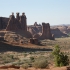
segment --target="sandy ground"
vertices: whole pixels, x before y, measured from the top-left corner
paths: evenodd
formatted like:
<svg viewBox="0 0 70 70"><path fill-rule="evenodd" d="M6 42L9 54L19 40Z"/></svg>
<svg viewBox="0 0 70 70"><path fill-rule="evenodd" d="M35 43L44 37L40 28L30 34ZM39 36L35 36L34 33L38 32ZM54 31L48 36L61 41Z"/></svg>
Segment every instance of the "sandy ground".
<svg viewBox="0 0 70 70"><path fill-rule="evenodd" d="M22 67L16 66L0 66L0 70L70 70L70 67L69 66L65 67L55 67L51 66L50 68L43 69L30 67L31 68L23 69Z"/></svg>
<svg viewBox="0 0 70 70"><path fill-rule="evenodd" d="M56 68L51 68L51 69L36 69L36 68L28 68L28 69L23 69L23 68L20 68L20 69L15 69L16 68L0 69L0 70L68 70L66 67L56 67ZM70 69L69 70L70 70Z"/></svg>

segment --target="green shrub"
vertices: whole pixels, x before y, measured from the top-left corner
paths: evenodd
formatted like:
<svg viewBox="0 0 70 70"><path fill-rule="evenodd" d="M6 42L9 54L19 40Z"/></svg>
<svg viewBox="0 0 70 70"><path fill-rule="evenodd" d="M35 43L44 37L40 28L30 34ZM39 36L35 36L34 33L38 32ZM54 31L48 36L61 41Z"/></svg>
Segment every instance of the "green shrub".
<svg viewBox="0 0 70 70"><path fill-rule="evenodd" d="M67 55L64 55L61 51L60 53L60 49L58 45L56 45L53 51L53 52L54 57L55 65L61 67L59 66L64 66L69 65L69 60Z"/></svg>
<svg viewBox="0 0 70 70"><path fill-rule="evenodd" d="M41 58L37 58L34 63L33 66L36 68L45 68L49 65L48 64L47 60L43 57Z"/></svg>
<svg viewBox="0 0 70 70"><path fill-rule="evenodd" d="M26 55L28 54L24 53L24 57L28 56Z"/></svg>
<svg viewBox="0 0 70 70"><path fill-rule="evenodd" d="M30 57L30 60L34 60L34 57Z"/></svg>

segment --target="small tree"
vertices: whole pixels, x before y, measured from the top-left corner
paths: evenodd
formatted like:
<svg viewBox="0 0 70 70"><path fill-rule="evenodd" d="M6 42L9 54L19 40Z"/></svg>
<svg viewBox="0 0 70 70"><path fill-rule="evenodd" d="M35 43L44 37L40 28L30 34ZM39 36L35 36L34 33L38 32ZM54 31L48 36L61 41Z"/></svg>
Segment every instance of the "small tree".
<svg viewBox="0 0 70 70"><path fill-rule="evenodd" d="M59 45L56 45L53 51L54 58L55 64L55 65L61 67L59 66L64 66L69 65L69 60L67 55L64 55L61 51L60 53L60 49Z"/></svg>

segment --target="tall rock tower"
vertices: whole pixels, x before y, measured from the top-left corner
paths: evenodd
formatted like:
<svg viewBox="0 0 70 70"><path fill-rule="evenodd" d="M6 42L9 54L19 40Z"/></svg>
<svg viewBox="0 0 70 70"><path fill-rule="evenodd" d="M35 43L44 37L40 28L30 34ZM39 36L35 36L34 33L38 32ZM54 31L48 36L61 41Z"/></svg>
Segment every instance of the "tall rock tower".
<svg viewBox="0 0 70 70"><path fill-rule="evenodd" d="M49 23L42 23L42 36L39 38L44 39L54 39L54 37L52 36Z"/></svg>
<svg viewBox="0 0 70 70"><path fill-rule="evenodd" d="M27 31L27 25L26 18L27 20L25 13L22 13L22 16L20 16L20 20L19 21L21 25L22 30Z"/></svg>
<svg viewBox="0 0 70 70"><path fill-rule="evenodd" d="M31 38L32 37L31 33L27 31L27 28L26 17L25 13L22 13L21 17L18 12L17 14L16 12L16 19L13 13L12 14L9 19L8 24L6 28L7 31L12 31L22 36L27 38Z"/></svg>
<svg viewBox="0 0 70 70"><path fill-rule="evenodd" d="M8 24L6 28L6 30L11 31L17 31L18 30L27 31L27 27L26 18L25 12L24 14L23 12L21 16L19 16L19 13L16 13L16 19L13 12L9 19Z"/></svg>
<svg viewBox="0 0 70 70"><path fill-rule="evenodd" d="M20 18L19 13L16 13L16 18L19 22Z"/></svg>
<svg viewBox="0 0 70 70"><path fill-rule="evenodd" d="M13 12L12 15L10 15L7 27L6 26L6 30L10 31L18 29L15 27L15 17Z"/></svg>

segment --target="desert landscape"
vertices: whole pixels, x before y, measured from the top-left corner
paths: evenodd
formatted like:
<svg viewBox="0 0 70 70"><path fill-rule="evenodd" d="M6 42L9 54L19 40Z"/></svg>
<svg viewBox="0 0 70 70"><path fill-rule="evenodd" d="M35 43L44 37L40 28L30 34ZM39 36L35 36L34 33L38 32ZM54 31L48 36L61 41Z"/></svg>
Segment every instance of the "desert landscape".
<svg viewBox="0 0 70 70"><path fill-rule="evenodd" d="M68 61L69 64L67 65L62 65L57 67L55 66L54 57L52 54L53 51L55 47L55 45L59 45L60 49L60 53L61 51L64 55L68 56L68 59L70 59L70 41L69 43L70 39L70 25L64 25L50 26L50 23L47 23L43 22L42 24L38 24L36 21L33 25L27 25L27 20L26 20L27 18L25 14L26 13L22 13L22 15L21 15L18 13L16 13L16 19L13 12L11 16L10 14L10 17L6 18L7 17L0 17L0 70L70 70L70 65L70 61Z"/></svg>

